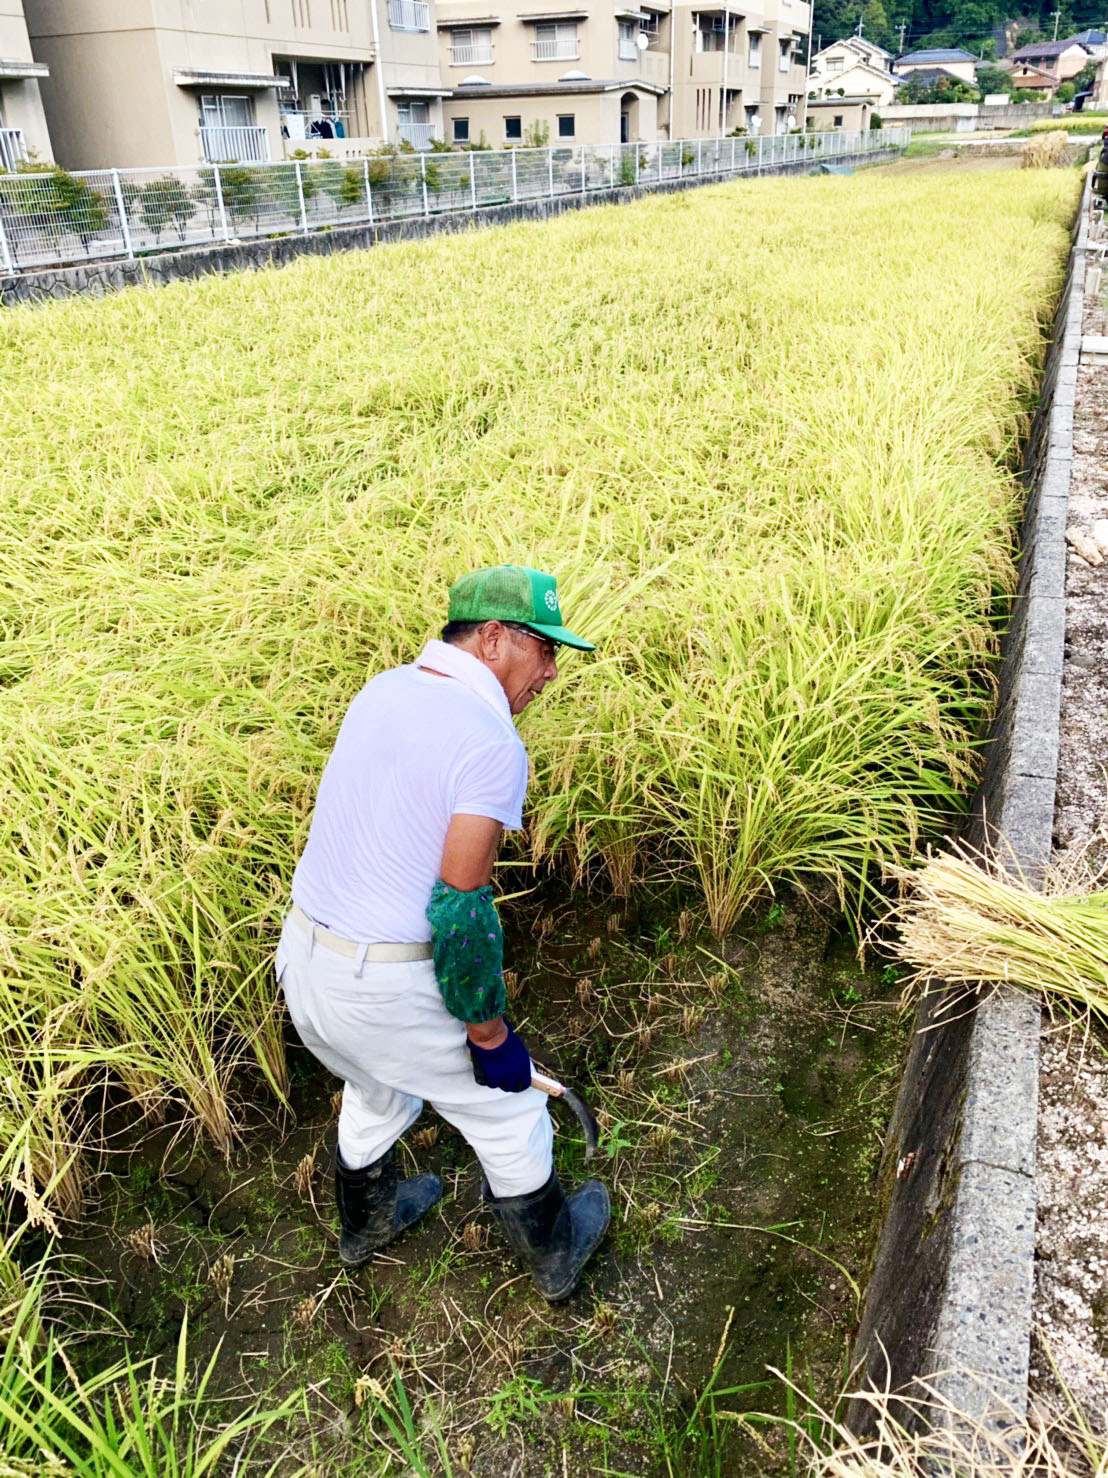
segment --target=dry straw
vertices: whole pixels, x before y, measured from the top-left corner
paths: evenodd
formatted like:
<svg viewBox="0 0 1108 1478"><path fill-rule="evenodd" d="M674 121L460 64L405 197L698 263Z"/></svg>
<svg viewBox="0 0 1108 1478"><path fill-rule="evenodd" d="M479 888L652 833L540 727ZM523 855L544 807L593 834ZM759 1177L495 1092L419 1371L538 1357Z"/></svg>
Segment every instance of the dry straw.
<svg viewBox="0 0 1108 1478"><path fill-rule="evenodd" d="M1072 892L1068 878L1047 876L1045 893L1037 891L1020 874L962 848L931 858L922 867L899 873L908 891L893 915L897 936L894 947L898 957L914 969L914 988L935 978L946 987L1006 984L1042 993L1048 1001L1095 1013L1108 1021L1108 893L1089 888Z"/></svg>
<svg viewBox="0 0 1108 1478"><path fill-rule="evenodd" d="M766 181L247 274L7 313L0 320L0 1137L0 1171L40 1219L79 1204L79 1158L101 1085L121 1086L147 1117L183 1113L224 1146L236 1130L231 1075L245 1057L280 1095L286 1069L268 959L319 774L344 708L370 672L410 658L443 617L445 585L468 567L509 559L555 569L574 625L600 640L597 660L568 659L565 680L523 722L535 769L524 855L587 883L603 875L622 894L643 878L678 874L698 886L719 934L770 885L828 879L854 908L887 865L907 861L922 830L957 807L973 776L973 743L989 710L998 596L1010 590L1018 461L1079 184L1067 171L982 179Z"/></svg>

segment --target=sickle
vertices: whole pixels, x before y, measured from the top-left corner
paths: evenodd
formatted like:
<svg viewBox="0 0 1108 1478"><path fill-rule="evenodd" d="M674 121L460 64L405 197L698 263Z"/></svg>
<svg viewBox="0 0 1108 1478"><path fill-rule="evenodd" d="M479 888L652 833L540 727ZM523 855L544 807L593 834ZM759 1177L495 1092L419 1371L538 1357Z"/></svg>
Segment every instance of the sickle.
<svg viewBox="0 0 1108 1478"><path fill-rule="evenodd" d="M552 1098L560 1098L573 1112L581 1125L585 1139L585 1161L592 1159L599 1145L599 1128L596 1118L587 1104L573 1089L567 1087L556 1080L536 1071L532 1071L532 1086L542 1091Z"/></svg>

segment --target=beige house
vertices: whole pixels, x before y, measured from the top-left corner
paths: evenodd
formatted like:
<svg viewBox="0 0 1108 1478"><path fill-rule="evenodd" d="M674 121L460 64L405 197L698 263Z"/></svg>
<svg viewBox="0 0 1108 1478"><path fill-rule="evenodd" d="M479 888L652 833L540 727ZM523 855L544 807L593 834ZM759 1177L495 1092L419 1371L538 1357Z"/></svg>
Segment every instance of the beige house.
<svg viewBox="0 0 1108 1478"><path fill-rule="evenodd" d="M33 57L22 0L0 0L0 171L11 170L29 159L48 160L52 157L51 143L39 88L41 81L48 77L49 67Z"/></svg>
<svg viewBox="0 0 1108 1478"><path fill-rule="evenodd" d="M442 134L442 84L431 0L169 0L25 0L27 27L36 58L50 66L42 97L57 158L75 169L279 159L298 149L355 155L386 140L422 146Z"/></svg>
<svg viewBox="0 0 1108 1478"><path fill-rule="evenodd" d="M900 80L906 80L914 73L921 71L940 71L971 86L975 84L977 59L970 53L960 48L929 48L903 54L895 60L894 67Z"/></svg>
<svg viewBox="0 0 1108 1478"><path fill-rule="evenodd" d="M1062 83L1077 75L1092 59L1091 53L1084 45L1073 38L1060 41L1035 43L1016 50L1011 57L1011 76L1014 87L1031 89L1040 88L1054 90Z"/></svg>
<svg viewBox="0 0 1108 1478"><path fill-rule="evenodd" d="M873 43L855 35L833 43L812 56L808 90L819 98L842 94L851 97L863 97L880 107L893 103L899 79L892 72L893 55Z"/></svg>
<svg viewBox="0 0 1108 1478"><path fill-rule="evenodd" d="M872 100L866 97L850 96L839 97L835 96L808 101L808 120L815 130L864 131L869 129L874 106Z"/></svg>

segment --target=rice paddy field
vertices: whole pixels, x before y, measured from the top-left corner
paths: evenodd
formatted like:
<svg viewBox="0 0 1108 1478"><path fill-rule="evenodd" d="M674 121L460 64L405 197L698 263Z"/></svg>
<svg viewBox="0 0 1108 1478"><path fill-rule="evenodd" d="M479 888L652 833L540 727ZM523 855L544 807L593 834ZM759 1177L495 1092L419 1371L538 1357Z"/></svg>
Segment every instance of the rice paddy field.
<svg viewBox="0 0 1108 1478"><path fill-rule="evenodd" d="M948 826L972 786L1006 596L1013 588L1019 464L1080 185L1074 170L751 182L243 275L3 314L0 326L0 1160L11 1233L65 1238L102 1194L111 1136L167 1122L231 1155L258 1104L286 1103L291 1082L269 960L320 771L347 703L373 671L411 658L443 622L446 586L468 567L508 560L555 570L569 623L600 642L595 659L567 658L561 680L521 721L534 765L526 832L505 860L504 892L536 890L512 910L557 897L565 930L577 909L620 911L666 887L682 900L682 927L656 926L652 959L627 968L619 1005L632 1036L660 954L694 934L712 969L790 898L857 919L922 836ZM665 996L689 1036L703 1006ZM13 1260L8 1328L29 1295ZM388 1382L372 1395L400 1422Z"/></svg>

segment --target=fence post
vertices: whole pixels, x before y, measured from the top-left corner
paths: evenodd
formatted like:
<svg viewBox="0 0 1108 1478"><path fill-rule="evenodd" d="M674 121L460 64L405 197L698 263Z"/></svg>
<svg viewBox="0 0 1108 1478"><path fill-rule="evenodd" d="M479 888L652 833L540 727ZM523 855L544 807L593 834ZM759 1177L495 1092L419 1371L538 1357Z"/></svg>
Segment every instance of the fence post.
<svg viewBox="0 0 1108 1478"><path fill-rule="evenodd" d="M517 168L516 152L513 148L510 152L511 170L512 200L514 204L518 203L519 198L518 191Z"/></svg>
<svg viewBox="0 0 1108 1478"><path fill-rule="evenodd" d="M426 156L420 152L420 166L421 186L423 206L423 213L425 217L429 217L429 206L426 176Z"/></svg>
<svg viewBox="0 0 1108 1478"><path fill-rule="evenodd" d="M553 146L548 147L548 173L549 195L552 200L554 197L553 152Z"/></svg>
<svg viewBox="0 0 1108 1478"><path fill-rule="evenodd" d="M306 216L306 207L301 168L301 163L298 159L294 164L299 206L300 222L302 234L308 234L308 226Z"/></svg>
<svg viewBox="0 0 1108 1478"><path fill-rule="evenodd" d="M217 163L213 168L213 176L215 187L218 210L224 238L227 242L232 239L225 207L219 167Z"/></svg>
<svg viewBox="0 0 1108 1478"><path fill-rule="evenodd" d="M470 183L471 205L475 211L477 207L477 199L475 177L475 155L472 149L469 153L469 165Z"/></svg>
<svg viewBox="0 0 1108 1478"><path fill-rule="evenodd" d="M126 211L126 207L121 185L118 169L112 169L111 174L113 186L120 222L122 237L127 257L133 259L134 253Z"/></svg>
<svg viewBox="0 0 1108 1478"><path fill-rule="evenodd" d="M6 275L14 275L14 262L10 251L7 237L3 222L2 216L0 216L0 261Z"/></svg>
<svg viewBox="0 0 1108 1478"><path fill-rule="evenodd" d="M368 224L372 226L374 222L368 158L363 157L363 171L368 217Z"/></svg>

